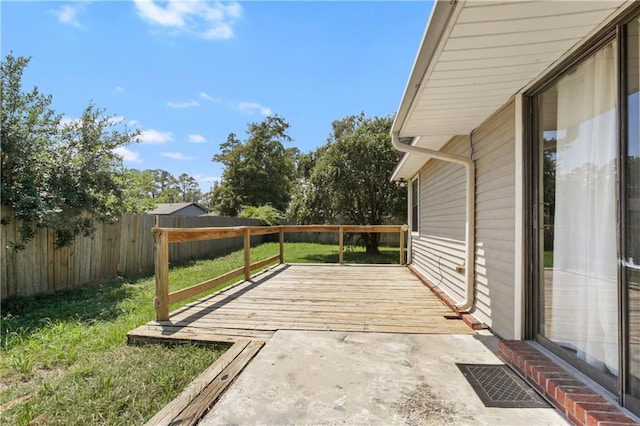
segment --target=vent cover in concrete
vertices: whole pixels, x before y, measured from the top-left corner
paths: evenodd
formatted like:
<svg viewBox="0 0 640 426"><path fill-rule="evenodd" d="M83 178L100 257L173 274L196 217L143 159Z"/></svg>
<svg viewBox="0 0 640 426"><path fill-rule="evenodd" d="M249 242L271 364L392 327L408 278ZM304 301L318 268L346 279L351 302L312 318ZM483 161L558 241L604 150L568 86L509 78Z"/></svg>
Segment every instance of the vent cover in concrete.
<svg viewBox="0 0 640 426"><path fill-rule="evenodd" d="M488 407L513 408L541 408L550 407L548 403L536 393L534 389L513 372L508 366L500 364L495 365L489 364L456 364L460 370L484 404Z"/></svg>

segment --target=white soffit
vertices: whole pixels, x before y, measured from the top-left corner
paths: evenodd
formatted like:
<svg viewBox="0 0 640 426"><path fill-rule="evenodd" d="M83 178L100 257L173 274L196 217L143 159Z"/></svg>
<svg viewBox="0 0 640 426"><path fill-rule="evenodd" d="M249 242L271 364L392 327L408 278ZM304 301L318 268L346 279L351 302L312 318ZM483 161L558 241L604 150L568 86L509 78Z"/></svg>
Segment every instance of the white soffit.
<svg viewBox="0 0 640 426"><path fill-rule="evenodd" d="M468 134L508 101L516 93L545 71L568 51L599 27L623 4L624 0L604 1L458 1L442 34L434 34L427 29L410 81L419 73L425 73L416 92L407 86L399 112L406 111L406 117L397 117L393 131L399 131L401 137L421 136L417 146L439 150L452 136ZM414 159L415 155L409 155L396 169L395 178L405 177L416 172L425 159ZM430 58L421 58L420 55L429 55L422 47L429 45L428 37L440 36ZM428 64L426 69L417 69L419 63ZM433 14L429 26L436 25ZM433 8L444 6L437 3Z"/></svg>

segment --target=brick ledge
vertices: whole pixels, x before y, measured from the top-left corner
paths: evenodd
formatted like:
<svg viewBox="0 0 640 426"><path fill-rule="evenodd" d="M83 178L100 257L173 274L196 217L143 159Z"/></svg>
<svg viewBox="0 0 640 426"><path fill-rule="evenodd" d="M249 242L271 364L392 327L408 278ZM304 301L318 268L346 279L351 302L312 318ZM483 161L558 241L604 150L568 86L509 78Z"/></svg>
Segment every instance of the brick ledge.
<svg viewBox="0 0 640 426"><path fill-rule="evenodd" d="M437 296L442 300L445 305L450 309L470 327L474 330L485 329L488 327L476 318L470 313L461 311L457 309L455 301L443 291L420 273L418 270L411 265L407 265L410 271L426 286Z"/></svg>
<svg viewBox="0 0 640 426"><path fill-rule="evenodd" d="M637 422L620 410L620 407L609 402L526 341L500 340L498 349L500 358L526 380L572 422L577 425L598 426L610 426L637 425Z"/></svg>

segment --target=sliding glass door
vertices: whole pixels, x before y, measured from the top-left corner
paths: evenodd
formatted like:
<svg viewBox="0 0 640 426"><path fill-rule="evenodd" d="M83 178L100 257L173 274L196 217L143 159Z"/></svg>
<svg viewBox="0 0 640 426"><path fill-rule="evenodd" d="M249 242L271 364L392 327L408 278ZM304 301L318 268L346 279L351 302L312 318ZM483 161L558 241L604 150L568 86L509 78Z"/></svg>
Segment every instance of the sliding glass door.
<svg viewBox="0 0 640 426"><path fill-rule="evenodd" d="M618 151L616 69L616 42L612 41L595 52L537 96L540 179L539 195L542 202L539 215L544 225L541 230L540 276L541 284L540 322L539 333L546 341L580 363L605 386L615 389L619 370L618 273L617 238L617 155Z"/></svg>

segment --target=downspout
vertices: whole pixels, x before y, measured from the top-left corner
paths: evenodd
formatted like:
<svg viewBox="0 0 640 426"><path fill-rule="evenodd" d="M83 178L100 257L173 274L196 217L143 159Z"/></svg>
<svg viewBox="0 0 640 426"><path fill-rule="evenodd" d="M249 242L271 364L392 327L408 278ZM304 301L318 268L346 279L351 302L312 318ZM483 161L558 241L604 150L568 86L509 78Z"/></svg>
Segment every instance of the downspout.
<svg viewBox="0 0 640 426"><path fill-rule="evenodd" d="M400 142L399 132L392 132L391 133L392 144L395 149L402 152L415 154L432 158L438 160L464 165L466 173L466 224L465 228L466 246L465 276L466 286L465 296L462 302L455 305L456 309L461 312L466 312L474 305L475 299L475 164L472 159L466 157L444 153L439 151L428 149L406 144Z"/></svg>

